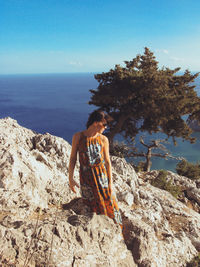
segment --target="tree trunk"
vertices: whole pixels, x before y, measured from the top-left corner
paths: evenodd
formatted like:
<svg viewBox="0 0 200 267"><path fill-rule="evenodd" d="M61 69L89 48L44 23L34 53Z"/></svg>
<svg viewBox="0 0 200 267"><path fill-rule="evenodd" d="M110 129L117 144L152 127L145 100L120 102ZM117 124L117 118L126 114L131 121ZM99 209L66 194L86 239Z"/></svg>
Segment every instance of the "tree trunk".
<svg viewBox="0 0 200 267"><path fill-rule="evenodd" d="M145 171L149 172L151 167L151 156L152 156L151 152L152 148L148 148L148 151L146 155L146 156Z"/></svg>

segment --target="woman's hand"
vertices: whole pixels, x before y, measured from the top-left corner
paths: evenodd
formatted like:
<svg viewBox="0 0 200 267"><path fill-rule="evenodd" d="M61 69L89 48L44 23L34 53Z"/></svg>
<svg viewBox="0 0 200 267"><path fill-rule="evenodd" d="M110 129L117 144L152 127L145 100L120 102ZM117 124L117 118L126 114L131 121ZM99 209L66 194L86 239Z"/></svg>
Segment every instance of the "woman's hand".
<svg viewBox="0 0 200 267"><path fill-rule="evenodd" d="M75 186L79 187L78 183L73 179L73 175L76 162L77 158L78 146L80 135L79 131L78 133L74 134L72 141L72 146L70 158L69 165L69 185L71 190L75 193L76 193Z"/></svg>
<svg viewBox="0 0 200 267"><path fill-rule="evenodd" d="M73 179L72 178L69 182L70 189L75 193L76 193L75 186L79 188L80 187L78 183Z"/></svg>

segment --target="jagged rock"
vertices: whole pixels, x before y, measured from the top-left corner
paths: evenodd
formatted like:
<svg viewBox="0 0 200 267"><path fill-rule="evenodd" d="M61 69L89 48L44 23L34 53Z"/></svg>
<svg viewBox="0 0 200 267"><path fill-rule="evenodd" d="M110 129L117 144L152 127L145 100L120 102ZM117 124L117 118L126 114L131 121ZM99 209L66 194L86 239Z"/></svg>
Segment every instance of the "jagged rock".
<svg viewBox="0 0 200 267"><path fill-rule="evenodd" d="M61 266L65 267L70 266L104 266L131 266L135 266L131 253L123 242L119 227L113 223L114 222L107 217L94 214L85 216L83 215L76 216L71 210L63 211L58 211L54 210L54 214L50 209L46 215L42 214L38 221L30 218L25 221L22 225L18 225L18 228L10 227L15 224L15 222L11 222L9 217L9 227L5 232L5 228L0 225L0 232L4 233L1 238L0 252L3 250L2 261L8 264L15 261L16 266L23 266L26 261L27 266L47 266L47 262L52 266ZM79 223L75 223L69 220L72 216L78 217ZM37 228L35 232L35 226L37 223ZM5 243L7 247L5 251ZM68 217L68 223L66 220Z"/></svg>
<svg viewBox="0 0 200 267"><path fill-rule="evenodd" d="M199 220L199 214L188 208L183 204L175 199L170 193L155 188L148 184L139 189L140 203L133 210L129 210L121 205L121 209L126 210L124 214L124 221L126 221L125 225L128 225L127 237L126 238L128 246L132 251L136 262L142 266L146 266L143 262L150 261L151 264L147 266L184 266L185 260L189 261L193 254L195 254L198 249L198 245L191 241L193 237L198 240L200 227Z"/></svg>
<svg viewBox="0 0 200 267"><path fill-rule="evenodd" d="M1 179L0 184L1 189L12 190L19 189L23 191L23 198L28 199L29 207L30 208L34 209L38 207L47 208L49 203L55 204L57 202L61 199L66 202L71 200L73 196L69 190L67 178L67 170L69 158L70 145L61 138L52 136L48 133L43 135L34 133L32 131L19 126L16 121L9 118L1 121L0 129L1 135L1 166L0 175ZM78 172L76 169L75 176L78 180ZM9 208L7 203L4 203L6 208Z"/></svg>
<svg viewBox="0 0 200 267"><path fill-rule="evenodd" d="M4 266L11 266L22 267L26 261L27 266L48 266L59 267L75 266L82 267L89 266L94 267L99 266L129 267L140 266L163 267L186 266L186 262L191 260L200 250L200 215L192 209L176 199L169 193L152 186L148 181L155 178L156 172L137 175L132 167L123 159L112 157L114 190L118 199L125 229L122 237L120 227L109 218L103 215L97 215L89 212L82 202L80 194L71 192L68 185L67 169L71 147L66 141L61 138L53 136L47 133L43 135L19 126L16 121L10 118L0 119L0 203L1 207L0 216L0 263ZM199 197L196 183L188 179L169 172L169 177L174 183L184 187L195 201L197 206ZM75 180L79 180L78 162L75 171Z"/></svg>
<svg viewBox="0 0 200 267"><path fill-rule="evenodd" d="M199 207L200 205L200 189L194 188L196 187L190 187L192 188L187 188L187 193L188 197L189 197L198 203Z"/></svg>
<svg viewBox="0 0 200 267"><path fill-rule="evenodd" d="M186 204L190 201L192 201L194 207L197 207L194 209L198 212L200 212L200 194L199 181L197 180L192 180L186 177L182 176L181 176L170 171L167 171L167 175L166 179L172 183L174 185L179 187L185 192L185 196L183 197L182 202ZM158 175L159 171L155 170L154 170L147 173L146 172L144 177L142 173L139 174L139 176L144 180L142 181L147 182L151 183L151 181L155 179Z"/></svg>

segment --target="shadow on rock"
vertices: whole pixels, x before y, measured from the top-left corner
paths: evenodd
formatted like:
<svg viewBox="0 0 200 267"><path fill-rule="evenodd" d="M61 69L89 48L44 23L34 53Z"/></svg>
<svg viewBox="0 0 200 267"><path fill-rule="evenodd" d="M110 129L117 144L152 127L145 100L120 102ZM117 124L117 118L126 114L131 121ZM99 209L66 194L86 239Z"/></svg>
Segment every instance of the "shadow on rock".
<svg viewBox="0 0 200 267"><path fill-rule="evenodd" d="M86 205L84 203L82 198L76 198L67 203L63 204L62 206L63 210L70 210L74 211L75 214L68 217L68 223L69 223L74 226L78 226L82 224L82 217L87 217L87 219L91 220L93 216L94 213L92 213L90 208ZM83 216L79 216L82 215L84 215Z"/></svg>
<svg viewBox="0 0 200 267"><path fill-rule="evenodd" d="M135 261L136 262L139 260L140 256L140 241L136 236L134 232L133 225L129 219L122 213L122 221L124 228L122 233L123 235L124 241L128 250L130 250ZM148 266L150 265L146 265L146 267ZM142 265L140 266L142 267Z"/></svg>

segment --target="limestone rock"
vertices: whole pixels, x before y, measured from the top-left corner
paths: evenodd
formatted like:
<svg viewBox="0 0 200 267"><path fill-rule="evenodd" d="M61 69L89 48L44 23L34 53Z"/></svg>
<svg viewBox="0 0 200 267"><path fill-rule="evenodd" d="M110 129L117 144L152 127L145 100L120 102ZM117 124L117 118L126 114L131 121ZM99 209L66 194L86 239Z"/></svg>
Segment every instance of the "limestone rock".
<svg viewBox="0 0 200 267"><path fill-rule="evenodd" d="M33 209L38 207L47 208L50 203L54 204L61 199L66 202L71 200L73 196L70 191L68 186L67 175L70 147L68 143L61 138L52 136L47 133L43 135L35 133L18 125L16 121L9 118L1 120L0 128L1 138L1 143L0 158L1 162L0 177L0 188L8 191L13 190L15 191L15 198L16 196L16 188L18 193L22 195L25 200L29 199L29 207ZM5 208L11 208L12 206L10 199L10 207L5 203ZM76 169L75 176L78 180L78 172Z"/></svg>
<svg viewBox="0 0 200 267"><path fill-rule="evenodd" d="M187 188L187 193L188 197L189 197L197 202L200 207L200 190L199 188L191 187L189 188Z"/></svg>
<svg viewBox="0 0 200 267"><path fill-rule="evenodd" d="M89 266L93 267L100 266L129 267L140 266L163 267L186 266L186 262L190 261L200 250L200 215L191 208L174 198L171 194L150 185L149 180L154 179L157 171L137 175L132 167L123 159L112 157L114 191L118 199L125 229L122 236L120 227L109 218L103 215L97 215L88 211L87 207L83 205L79 192L75 194L70 191L68 183L68 166L71 147L64 139L47 134L39 134L20 126L16 121L10 118L0 119L0 203L1 207L0 216L0 263L4 266L13 266L20 267L25 265L30 267L43 266L63 267L72 266L84 267ZM189 198L192 198L199 206L199 188L196 183L188 179L169 172L169 178L176 184L183 186ZM75 179L79 181L78 162L75 171Z"/></svg>
<svg viewBox="0 0 200 267"><path fill-rule="evenodd" d="M11 216L5 216L2 220L0 227L0 232L2 235L0 249L3 253L1 256L2 263L8 264L13 263L17 266L23 266L25 262L29 266L47 266L47 262L52 266L64 266L62 267L72 266L135 266L131 253L123 242L119 227L112 222L107 216L93 214L81 215L77 215L71 210L57 210L53 209L45 214L41 214L38 221L36 216L27 218L23 223L17 223L13 221ZM7 247L5 250L5 243Z"/></svg>
<svg viewBox="0 0 200 267"><path fill-rule="evenodd" d="M184 192L184 197L182 200L182 202L189 205L188 203L192 203L193 204L193 208L199 213L200 213L200 194L199 181L197 180L192 180L186 177L182 176L181 176L170 171L167 171L167 175L166 179L172 183L172 184L181 188ZM158 176L159 171L155 170L154 170L147 173L146 172L144 177L142 173L139 174L139 177L143 179L143 181L149 183Z"/></svg>

